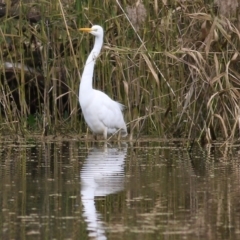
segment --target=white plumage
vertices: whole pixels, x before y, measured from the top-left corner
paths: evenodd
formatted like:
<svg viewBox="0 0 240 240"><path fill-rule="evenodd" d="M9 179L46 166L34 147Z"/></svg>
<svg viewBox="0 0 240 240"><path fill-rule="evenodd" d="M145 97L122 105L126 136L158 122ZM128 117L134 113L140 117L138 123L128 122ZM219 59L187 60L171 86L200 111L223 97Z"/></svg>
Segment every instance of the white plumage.
<svg viewBox="0 0 240 240"><path fill-rule="evenodd" d="M127 135L127 130L125 122L122 113L123 105L113 100L107 95L101 91L93 89L92 83L93 79L94 66L97 58L101 50L103 43L103 36L104 34L102 26L95 25L90 28L80 28L80 30L90 33L95 36L95 41L94 46L92 50L87 59L85 67L82 75L79 92L79 100L85 121L94 134L103 134L104 138L107 139L107 135L116 133L119 129L123 137Z"/></svg>

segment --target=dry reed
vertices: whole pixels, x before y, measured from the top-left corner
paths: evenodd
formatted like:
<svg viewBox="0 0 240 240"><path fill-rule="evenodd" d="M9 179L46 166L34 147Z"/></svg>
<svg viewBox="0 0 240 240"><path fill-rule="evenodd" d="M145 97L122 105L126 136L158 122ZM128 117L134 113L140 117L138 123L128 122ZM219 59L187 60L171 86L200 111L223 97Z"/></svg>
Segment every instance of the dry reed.
<svg viewBox="0 0 240 240"><path fill-rule="evenodd" d="M0 24L1 45L0 54L1 63L0 104L1 111L0 118L2 134L11 132L24 135L34 131L45 135L55 133L86 133L86 126L81 115L78 102L79 73L81 73L87 56L93 44L93 36L82 36L76 28L93 24L103 25L105 32L105 43L95 69L94 80L94 87L100 89L127 106L125 113L130 132L136 136L147 135L163 137L175 137L194 138L210 141L217 139L231 139L238 138L240 125L239 98L239 48L240 32L236 1L204 1L176 1L169 5L164 1L113 1L107 1L96 3L88 2L55 0L57 1L35 3L27 1L18 2L5 8L8 15L3 14Z"/></svg>

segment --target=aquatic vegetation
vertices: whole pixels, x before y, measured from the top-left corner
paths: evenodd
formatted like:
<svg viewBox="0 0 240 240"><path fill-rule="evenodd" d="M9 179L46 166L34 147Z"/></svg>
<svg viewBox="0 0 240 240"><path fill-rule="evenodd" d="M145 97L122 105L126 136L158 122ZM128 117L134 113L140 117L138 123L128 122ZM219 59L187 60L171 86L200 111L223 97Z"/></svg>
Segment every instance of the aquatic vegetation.
<svg viewBox="0 0 240 240"><path fill-rule="evenodd" d="M1 47L0 116L1 132L27 134L34 130L44 135L69 132L86 133L86 126L83 120L77 97L79 86L79 75L82 71L86 57L90 53L92 39L79 33L78 28L95 24L103 25L106 32L103 50L97 62L94 78L95 88L102 90L126 105L126 121L131 134L138 137L146 134L161 137L176 137L193 138L209 141L216 139L233 139L239 136L239 61L240 23L237 17L238 2L234 0L222 1L168 1L146 1L108 1L100 2L64 0L49 1L16 1L11 5L2 6L0 27Z"/></svg>

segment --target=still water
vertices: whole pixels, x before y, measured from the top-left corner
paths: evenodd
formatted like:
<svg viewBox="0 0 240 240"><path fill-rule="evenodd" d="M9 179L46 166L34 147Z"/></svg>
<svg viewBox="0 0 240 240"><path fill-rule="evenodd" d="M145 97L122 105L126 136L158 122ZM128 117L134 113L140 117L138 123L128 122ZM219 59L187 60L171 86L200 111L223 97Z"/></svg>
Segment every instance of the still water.
<svg viewBox="0 0 240 240"><path fill-rule="evenodd" d="M240 146L210 146L202 148L196 144L191 150L186 149L186 144L178 142L143 142L131 146L126 144L105 146L101 143L95 144L76 141L38 142L0 142L0 202L2 210L0 214L0 239L4 240L39 239L80 239L113 240L122 239L126 240L185 239L240 239Z"/></svg>

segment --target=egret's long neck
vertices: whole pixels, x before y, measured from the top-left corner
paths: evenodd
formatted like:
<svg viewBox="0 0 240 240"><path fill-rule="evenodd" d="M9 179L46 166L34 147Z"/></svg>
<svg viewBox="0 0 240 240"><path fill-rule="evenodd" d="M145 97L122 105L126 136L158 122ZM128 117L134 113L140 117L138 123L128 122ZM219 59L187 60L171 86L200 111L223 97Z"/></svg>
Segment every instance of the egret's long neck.
<svg viewBox="0 0 240 240"><path fill-rule="evenodd" d="M93 79L94 66L97 58L101 50L103 43L103 37L96 37L95 40L94 46L92 50L87 59L86 63L82 76L80 84L79 95L84 94L86 95L87 94L93 89L92 85Z"/></svg>

